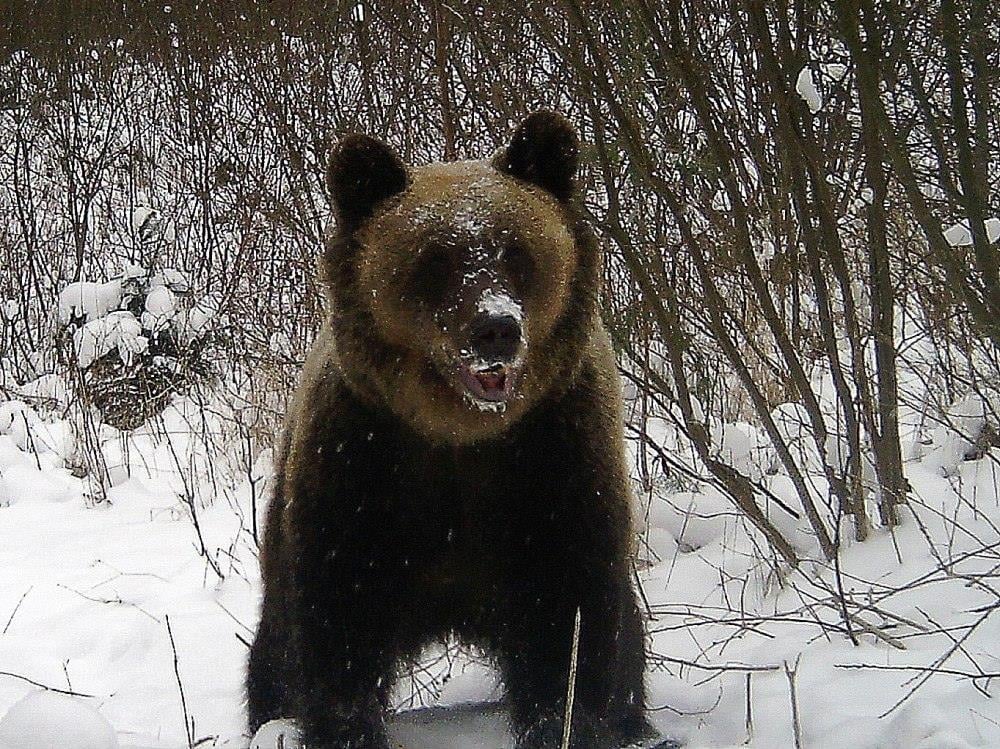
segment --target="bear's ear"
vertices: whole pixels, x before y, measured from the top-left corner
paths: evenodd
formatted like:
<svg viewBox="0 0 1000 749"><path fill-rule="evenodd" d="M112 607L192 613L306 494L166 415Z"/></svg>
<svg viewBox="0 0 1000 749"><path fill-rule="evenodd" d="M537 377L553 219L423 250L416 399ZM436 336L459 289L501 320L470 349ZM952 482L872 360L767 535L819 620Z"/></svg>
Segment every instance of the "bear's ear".
<svg viewBox="0 0 1000 749"><path fill-rule="evenodd" d="M409 179L406 167L392 148L378 139L365 135L353 134L345 137L338 143L331 154L327 170L327 188L339 222L346 231L354 231L363 221L371 216L378 203L403 191L407 186Z"/></svg>
<svg viewBox="0 0 1000 749"><path fill-rule="evenodd" d="M562 115L549 111L537 111L527 117L514 132L510 144L494 158L493 165L498 171L541 187L561 201L567 201L572 197L575 187L575 178L579 161L580 143L575 129Z"/></svg>

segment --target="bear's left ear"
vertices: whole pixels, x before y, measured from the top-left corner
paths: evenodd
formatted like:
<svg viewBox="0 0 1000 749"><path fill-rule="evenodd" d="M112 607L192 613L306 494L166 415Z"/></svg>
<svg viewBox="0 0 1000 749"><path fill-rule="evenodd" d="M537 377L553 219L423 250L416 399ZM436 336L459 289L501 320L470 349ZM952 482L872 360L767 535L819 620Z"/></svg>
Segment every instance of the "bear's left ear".
<svg viewBox="0 0 1000 749"><path fill-rule="evenodd" d="M366 219L372 215L376 206L384 200L403 191L407 186L409 179L406 167L392 148L378 139L365 135L353 134L345 137L336 145L330 157L327 170L327 188L339 222L346 231L354 231Z"/></svg>
<svg viewBox="0 0 1000 749"><path fill-rule="evenodd" d="M493 165L498 171L541 187L563 202L567 201L573 196L580 149L579 139L573 126L559 113L542 110L529 115L517 128L509 145L494 158Z"/></svg>

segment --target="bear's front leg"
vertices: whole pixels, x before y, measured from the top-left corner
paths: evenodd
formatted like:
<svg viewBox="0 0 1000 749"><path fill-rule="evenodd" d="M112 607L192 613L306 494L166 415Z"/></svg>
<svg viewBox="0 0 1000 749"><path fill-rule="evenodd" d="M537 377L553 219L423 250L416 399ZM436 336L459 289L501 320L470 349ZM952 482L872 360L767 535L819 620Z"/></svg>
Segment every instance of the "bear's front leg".
<svg viewBox="0 0 1000 749"><path fill-rule="evenodd" d="M379 639L378 634L382 629L373 619L374 612L365 612L351 606L350 598L337 596L336 589L328 590L324 596L316 590L306 590L299 604L296 646L299 675L297 713L301 727L303 745L309 749L388 749L385 727L385 713L395 665L390 658L392 647Z"/></svg>
<svg viewBox="0 0 1000 749"><path fill-rule="evenodd" d="M301 727L303 744L309 749L389 749L385 733L385 714L399 650L396 644L397 621L389 612L398 611L392 593L396 576L383 566L379 549L382 540L371 533L362 533L347 523L323 515L322 506L303 492L288 511L305 515L294 518L295 537L294 554L287 555L293 571L290 595L294 659L297 669L289 669L295 692L294 711Z"/></svg>
<svg viewBox="0 0 1000 749"><path fill-rule="evenodd" d="M581 619L570 746L574 749L611 749L615 744L617 730L610 719L620 656L620 635L623 616L622 602L627 600L627 579L595 581L595 585L579 596L570 594L577 584L556 584L557 576L537 579L523 587L517 596L527 605L517 619L508 624L499 658L518 749L559 749L562 740L576 609L570 602L578 601Z"/></svg>

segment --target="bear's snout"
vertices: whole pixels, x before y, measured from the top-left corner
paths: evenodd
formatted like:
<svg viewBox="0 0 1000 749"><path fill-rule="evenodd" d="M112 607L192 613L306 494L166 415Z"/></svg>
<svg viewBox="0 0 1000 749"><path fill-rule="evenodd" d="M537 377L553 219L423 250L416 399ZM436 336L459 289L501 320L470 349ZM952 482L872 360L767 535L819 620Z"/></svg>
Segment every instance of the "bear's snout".
<svg viewBox="0 0 1000 749"><path fill-rule="evenodd" d="M466 328L467 340L462 350L459 372L461 382L467 394L477 403L503 404L513 396L517 377L522 363L525 344L525 336L519 316L508 310L497 311L481 309Z"/></svg>
<svg viewBox="0 0 1000 749"><path fill-rule="evenodd" d="M510 362L516 357L521 346L522 338L522 330L520 322L511 314L494 314L483 312L476 316L469 327L469 338L468 349L473 356L487 362Z"/></svg>

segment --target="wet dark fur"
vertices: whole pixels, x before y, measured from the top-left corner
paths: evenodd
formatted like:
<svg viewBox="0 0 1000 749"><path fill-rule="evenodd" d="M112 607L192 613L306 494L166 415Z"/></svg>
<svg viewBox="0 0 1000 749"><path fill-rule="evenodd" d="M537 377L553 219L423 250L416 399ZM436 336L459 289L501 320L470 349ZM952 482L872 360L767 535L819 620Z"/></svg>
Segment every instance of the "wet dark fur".
<svg viewBox="0 0 1000 749"><path fill-rule="evenodd" d="M649 734L644 712L644 635L627 562L631 539L630 504L622 441L619 387L613 356L595 307L600 260L594 239L567 202L562 208L576 240L578 262L570 301L546 345L552 372L547 389L524 414L495 434L473 439L463 427L453 441L430 438L384 405L365 383L367 372L400 367L400 354L383 341L353 286L353 231L342 229L329 245L325 267L334 311L311 355L287 423L262 556L265 593L261 619L250 658L247 682L250 730L275 717L296 717L309 749L385 749L384 715L390 690L399 670L431 642L451 633L494 657L502 678L519 749L559 747L575 611L580 607L582 624L572 743L573 749L607 749ZM548 175L535 183L556 191L566 180Z"/></svg>

